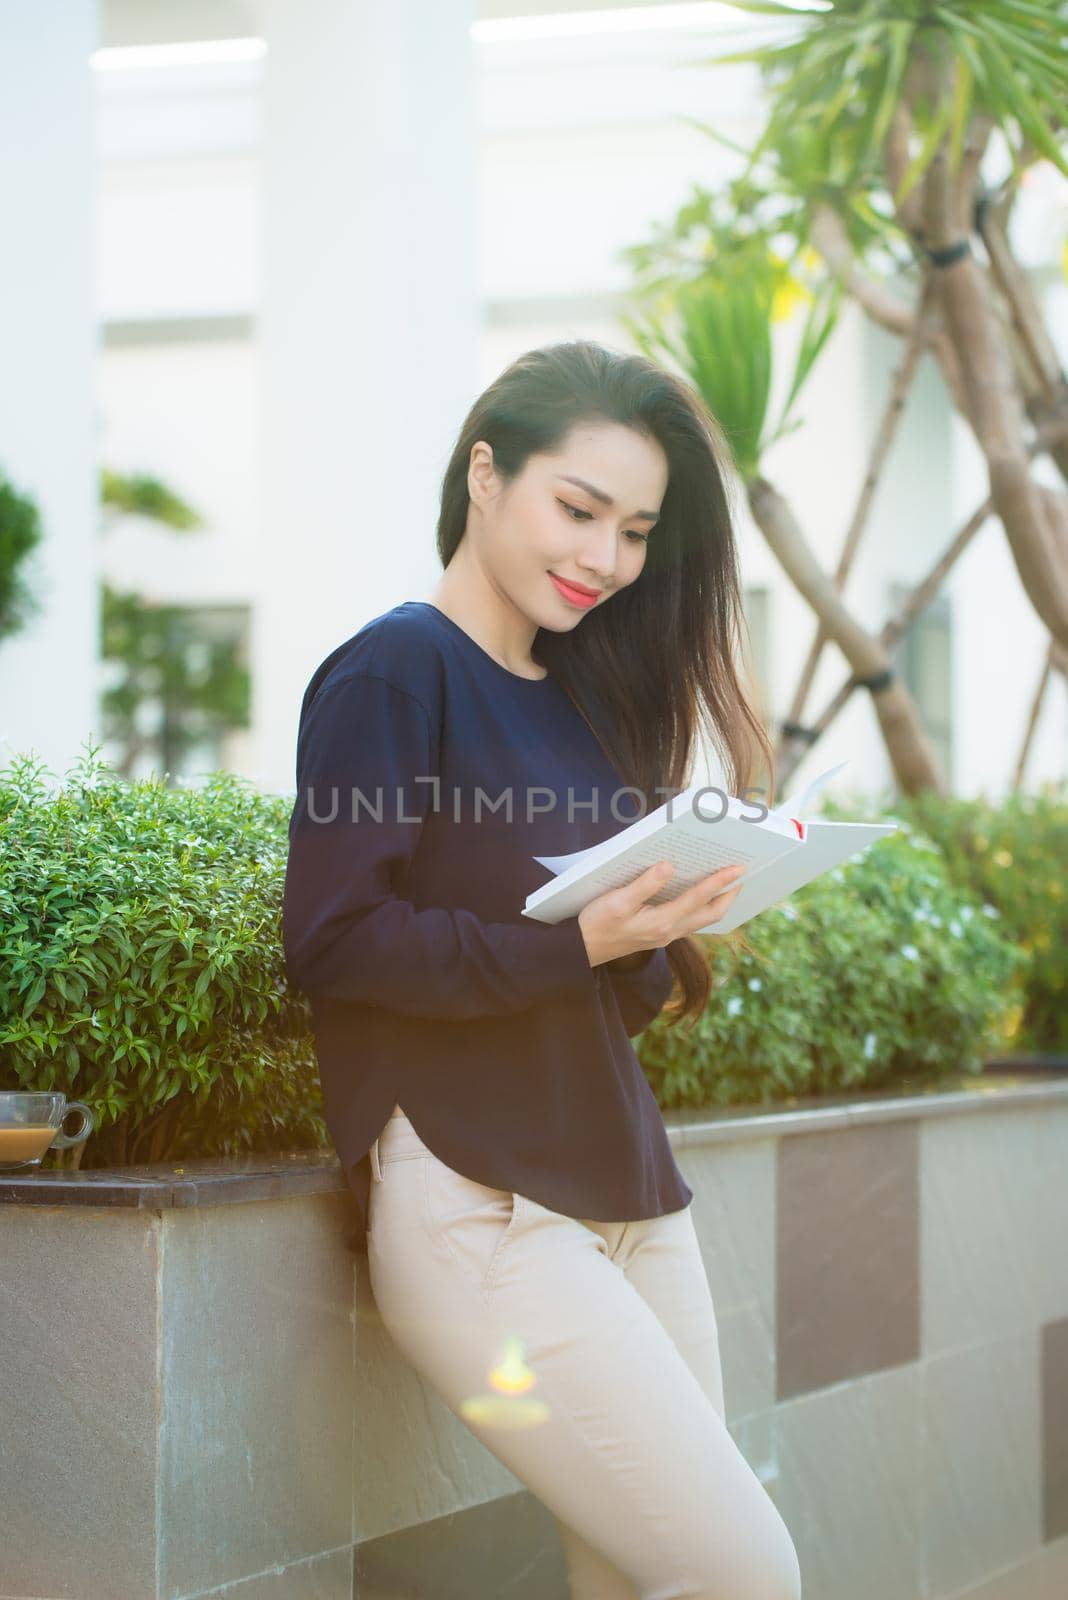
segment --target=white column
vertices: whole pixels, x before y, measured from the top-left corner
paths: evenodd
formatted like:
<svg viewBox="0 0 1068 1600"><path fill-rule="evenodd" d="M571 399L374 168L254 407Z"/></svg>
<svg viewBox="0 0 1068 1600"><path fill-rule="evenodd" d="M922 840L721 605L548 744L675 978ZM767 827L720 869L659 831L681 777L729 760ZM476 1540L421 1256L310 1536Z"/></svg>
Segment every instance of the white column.
<svg viewBox="0 0 1068 1600"><path fill-rule="evenodd" d="M269 789L291 790L300 695L315 665L366 621L404 599L421 597L441 571L433 548L440 480L457 429L476 392L479 313L476 280L476 105L470 29L476 0L301 0L267 0L263 157L262 293L260 311L263 542L253 621L253 708L257 781Z"/></svg>
<svg viewBox="0 0 1068 1600"><path fill-rule="evenodd" d="M97 708L98 565L97 558L98 495L94 405L96 345L92 260L93 184L93 104L90 56L97 43L96 0L64 0L61 19L55 5L0 5L0 186L3 244L0 254L0 471L15 490L37 503L43 539L22 570L41 607L21 632L0 637L0 767L7 766L13 754L34 751L60 780L88 742L102 744Z"/></svg>

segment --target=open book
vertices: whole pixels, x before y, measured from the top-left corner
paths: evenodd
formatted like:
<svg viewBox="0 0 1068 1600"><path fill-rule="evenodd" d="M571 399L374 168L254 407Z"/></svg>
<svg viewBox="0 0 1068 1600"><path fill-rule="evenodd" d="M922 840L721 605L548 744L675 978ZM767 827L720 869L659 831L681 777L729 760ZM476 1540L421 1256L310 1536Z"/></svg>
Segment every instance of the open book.
<svg viewBox="0 0 1068 1600"><path fill-rule="evenodd" d="M671 860L676 868L666 884L646 903L661 904L721 867L743 863L748 870L720 893L739 886L736 899L722 918L696 931L726 934L881 837L897 830L898 824L805 820L799 814L809 807L820 788L848 763L842 762L813 779L798 797L782 803L760 819L753 802L725 796L722 788L709 793L707 783L695 784L599 844L567 855L533 858L556 875L527 897L522 914L549 924L577 914L596 896L626 884L660 860Z"/></svg>

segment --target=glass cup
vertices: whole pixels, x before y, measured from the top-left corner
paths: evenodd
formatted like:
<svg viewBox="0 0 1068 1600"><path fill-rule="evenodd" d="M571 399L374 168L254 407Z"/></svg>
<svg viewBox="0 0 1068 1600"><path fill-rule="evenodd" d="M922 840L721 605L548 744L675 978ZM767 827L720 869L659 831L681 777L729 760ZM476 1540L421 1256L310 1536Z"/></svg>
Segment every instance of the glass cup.
<svg viewBox="0 0 1068 1600"><path fill-rule="evenodd" d="M68 1101L63 1092L32 1092L10 1091L0 1093L0 1170L39 1166L48 1148L67 1148L84 1142L95 1125L92 1114L82 1102ZM71 1111L80 1112L83 1125L72 1136L62 1132L62 1125Z"/></svg>

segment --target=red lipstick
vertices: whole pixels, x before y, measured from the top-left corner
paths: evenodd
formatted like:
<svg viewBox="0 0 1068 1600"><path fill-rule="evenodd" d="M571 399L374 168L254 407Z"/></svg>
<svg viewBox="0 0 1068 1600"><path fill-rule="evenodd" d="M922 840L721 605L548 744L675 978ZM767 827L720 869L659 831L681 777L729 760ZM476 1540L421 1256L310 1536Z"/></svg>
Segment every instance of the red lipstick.
<svg viewBox="0 0 1068 1600"><path fill-rule="evenodd" d="M595 605L600 597L600 591L589 589L585 586L566 582L550 572L549 576L560 595L569 603L585 610Z"/></svg>

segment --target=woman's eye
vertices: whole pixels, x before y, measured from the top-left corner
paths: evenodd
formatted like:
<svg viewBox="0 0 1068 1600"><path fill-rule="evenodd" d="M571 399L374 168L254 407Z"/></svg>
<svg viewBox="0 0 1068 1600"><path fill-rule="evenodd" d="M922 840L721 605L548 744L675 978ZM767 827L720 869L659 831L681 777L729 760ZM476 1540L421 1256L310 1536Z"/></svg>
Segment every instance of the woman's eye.
<svg viewBox="0 0 1068 1600"><path fill-rule="evenodd" d="M573 514L572 520L591 519L593 514L581 508L575 507L559 499L558 503L568 514ZM644 544L649 536L635 530L626 530L628 539L632 540L636 539Z"/></svg>

